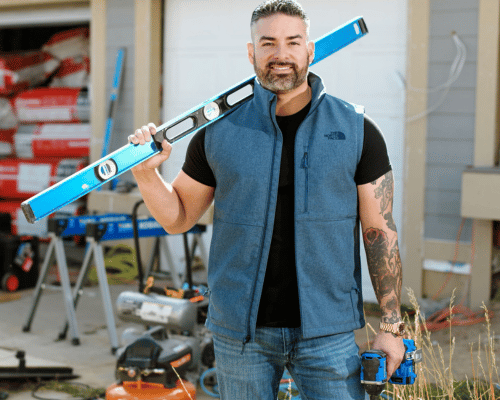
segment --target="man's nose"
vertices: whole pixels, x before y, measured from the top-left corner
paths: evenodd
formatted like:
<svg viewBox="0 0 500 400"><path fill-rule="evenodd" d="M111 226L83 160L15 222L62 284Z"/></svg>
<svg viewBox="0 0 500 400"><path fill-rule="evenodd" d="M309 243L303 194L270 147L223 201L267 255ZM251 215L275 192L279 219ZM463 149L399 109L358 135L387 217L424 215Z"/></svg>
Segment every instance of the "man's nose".
<svg viewBox="0 0 500 400"><path fill-rule="evenodd" d="M286 46L278 44L278 45L275 46L275 51L273 55L273 59L277 61L287 61L288 59L288 54Z"/></svg>

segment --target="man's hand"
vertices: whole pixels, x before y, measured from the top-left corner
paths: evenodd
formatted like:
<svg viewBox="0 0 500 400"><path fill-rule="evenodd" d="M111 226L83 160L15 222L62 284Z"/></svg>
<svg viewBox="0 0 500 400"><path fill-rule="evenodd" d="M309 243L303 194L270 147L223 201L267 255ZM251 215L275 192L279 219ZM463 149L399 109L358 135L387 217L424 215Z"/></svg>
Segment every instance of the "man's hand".
<svg viewBox="0 0 500 400"><path fill-rule="evenodd" d="M372 349L382 350L387 356L387 374L388 380L392 376L403 360L405 352L405 348L402 337L398 337L389 332L379 331L374 340L372 345Z"/></svg>
<svg viewBox="0 0 500 400"><path fill-rule="evenodd" d="M162 151L145 161L135 166L131 170L135 177L136 176L141 173L153 171L169 158L172 148L171 144L167 141L163 139L162 146ZM156 126L152 122L147 125L143 126L135 131L134 134L129 136L128 140L130 143L143 145L147 142L150 142L156 133Z"/></svg>

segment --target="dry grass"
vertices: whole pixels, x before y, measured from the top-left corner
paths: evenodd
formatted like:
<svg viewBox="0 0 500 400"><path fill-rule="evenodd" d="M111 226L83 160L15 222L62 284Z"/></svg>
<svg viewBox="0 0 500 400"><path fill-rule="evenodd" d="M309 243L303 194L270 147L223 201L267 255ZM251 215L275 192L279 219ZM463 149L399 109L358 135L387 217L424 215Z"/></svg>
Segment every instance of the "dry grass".
<svg viewBox="0 0 500 400"><path fill-rule="evenodd" d="M452 323L447 329L448 345L446 351L432 336L432 332L427 329L426 321L420 311L419 303L410 289L409 293L414 312L410 317L407 312L404 318L410 328L408 337L414 340L417 347L423 351L423 362L416 364L417 378L414 385L397 385L387 384L380 398L394 400L425 400L429 399L452 400L495 400L500 399L500 377L496 357L495 336L491 329L490 313L483 304L484 322L486 329L485 337L478 336L477 342L469 344L470 365L471 375L460 379L454 376L454 357L456 350L456 340ZM91 394L84 391L88 388L75 388L68 384L59 383L55 386L50 384L42 388L70 393L72 396L86 398L95 397L98 392L102 393L103 389L95 389ZM287 393L281 392L279 398L289 400L297 397L289 383ZM368 344L377 332L367 323L366 332ZM452 296L449 306L449 320L454 319L454 296ZM189 393L184 389L187 394L186 399L190 398Z"/></svg>
<svg viewBox="0 0 500 400"><path fill-rule="evenodd" d="M417 347L423 350L423 362L416 364L417 378L414 385L397 385L387 384L381 398L397 400L437 399L448 400L491 400L500 399L500 379L495 354L496 350L490 323L489 312L483 304L487 334L486 340L479 337L477 343L470 344L470 357L472 376L458 381L453 373L454 359L456 348L456 341L451 323L448 329L449 348L445 351L432 337L432 333L427 329L425 318L421 315L419 305L412 291L410 291L411 303L415 310L415 314L410 318L407 314L405 318L409 328L409 338L413 339ZM449 320L453 319L454 303L454 297L452 296L449 307Z"/></svg>

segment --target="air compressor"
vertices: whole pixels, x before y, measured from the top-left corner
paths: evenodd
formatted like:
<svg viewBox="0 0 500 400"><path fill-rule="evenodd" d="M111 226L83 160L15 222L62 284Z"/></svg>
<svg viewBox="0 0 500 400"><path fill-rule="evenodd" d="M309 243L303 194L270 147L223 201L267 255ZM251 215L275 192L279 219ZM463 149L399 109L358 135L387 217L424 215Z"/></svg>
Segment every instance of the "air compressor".
<svg viewBox="0 0 500 400"><path fill-rule="evenodd" d="M202 287L194 287L194 290L162 290L164 294L152 292L146 293L127 291L121 293L116 300L117 315L123 321L135 323L145 326L146 330L135 328L129 328L124 331L122 337L123 347L117 350L117 361L115 373L118 382L109 387L106 392L106 400L169 399L167 400L195 399L195 387L192 382L197 380L204 371L213 368L215 361L212 336L203 325L209 300L202 295L204 291Z"/></svg>
<svg viewBox="0 0 500 400"><path fill-rule="evenodd" d="M191 347L187 343L171 338L165 337L165 330L158 326L147 332L139 338L117 352L117 361L115 373L117 382L106 389L106 400L130 400L147 399L152 400L159 399L180 400L196 398L196 387L183 376L191 365L193 360Z"/></svg>

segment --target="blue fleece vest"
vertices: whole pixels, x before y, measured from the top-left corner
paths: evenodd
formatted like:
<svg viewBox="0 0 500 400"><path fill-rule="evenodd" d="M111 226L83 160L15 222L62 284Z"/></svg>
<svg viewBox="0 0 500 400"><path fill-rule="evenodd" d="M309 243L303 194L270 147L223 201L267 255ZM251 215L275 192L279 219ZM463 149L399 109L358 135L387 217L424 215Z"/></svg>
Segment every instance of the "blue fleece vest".
<svg viewBox="0 0 500 400"><path fill-rule="evenodd" d="M313 92L310 111L298 129L295 141L295 251L302 334L304 338L308 338L355 330L364 325L362 307L358 204L357 190L354 177L362 151L364 130L363 109L326 94L320 77L310 73L308 79ZM209 309L206 325L210 330L245 342L253 339L270 246L276 205L282 147L282 135L275 118L276 95L265 89L256 80L253 98L219 121L207 127L205 139L206 157L215 177L213 232L209 256L208 283L210 296Z"/></svg>

